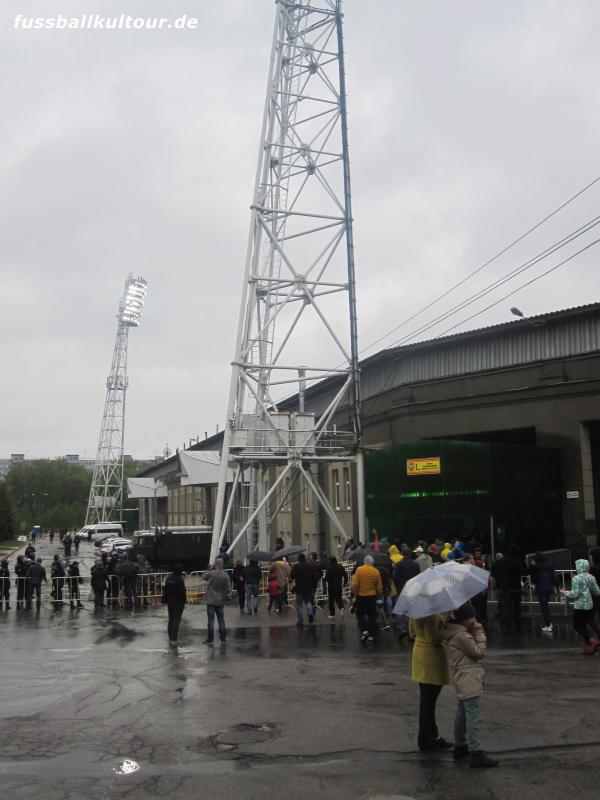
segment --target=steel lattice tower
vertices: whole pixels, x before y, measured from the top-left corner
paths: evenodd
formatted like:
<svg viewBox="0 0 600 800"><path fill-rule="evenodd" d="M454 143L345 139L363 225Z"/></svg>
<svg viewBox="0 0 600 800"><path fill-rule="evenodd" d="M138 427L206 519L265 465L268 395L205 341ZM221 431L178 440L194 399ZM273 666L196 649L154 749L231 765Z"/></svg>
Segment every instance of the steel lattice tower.
<svg viewBox="0 0 600 800"><path fill-rule="evenodd" d="M130 328L138 326L140 320L148 283L141 277L134 278L131 273L127 279L117 315L118 324L110 374L106 382L107 389L98 447L91 486L86 517L86 524L120 520L122 515L123 489L123 466L126 396L128 384L127 367L128 338Z"/></svg>
<svg viewBox="0 0 600 800"><path fill-rule="evenodd" d="M359 528L363 531L364 501L362 494L361 437L354 257L347 124L341 0L277 0L275 25L244 274L242 298L228 404L211 555L213 560L226 535L233 537L229 550L246 533L248 546L267 547L267 511L287 475L292 482L302 475L338 532L345 533L315 477L315 461L358 460ZM328 377L335 387L330 404L318 415L303 413L304 387ZM281 414L277 403L299 390L299 413ZM350 408L349 423L342 432L332 423L342 404ZM266 470L275 463L282 469L271 487L265 483ZM233 468L232 492L226 500L228 468ZM320 342L310 354L305 342Z"/></svg>

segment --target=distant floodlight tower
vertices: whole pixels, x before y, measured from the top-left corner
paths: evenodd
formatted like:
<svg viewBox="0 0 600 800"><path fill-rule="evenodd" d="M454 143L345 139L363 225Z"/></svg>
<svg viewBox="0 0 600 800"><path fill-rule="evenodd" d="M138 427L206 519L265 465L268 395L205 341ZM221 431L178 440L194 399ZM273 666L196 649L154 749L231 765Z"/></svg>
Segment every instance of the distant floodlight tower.
<svg viewBox="0 0 600 800"><path fill-rule="evenodd" d="M126 281L117 316L118 324L110 374L106 383L107 389L98 447L90 492L86 517L86 524L120 520L122 516L123 488L123 466L126 393L128 384L127 369L127 353L129 329L139 326L147 289L147 282L141 277L134 278L131 273Z"/></svg>
<svg viewBox="0 0 600 800"><path fill-rule="evenodd" d="M243 283L242 300L230 388L211 551L212 561L225 540L231 549L245 534L247 548L267 548L268 527L286 501L281 489L292 495L299 493L294 486L300 478L309 487L339 536L347 536L317 479L319 463L355 459L357 467L359 533L364 531L356 305L341 0L277 0L275 25ZM317 414L304 411L305 388L324 378L330 378L331 398ZM279 409L280 398L299 393L297 410ZM231 490L227 487L229 470L233 476Z"/></svg>

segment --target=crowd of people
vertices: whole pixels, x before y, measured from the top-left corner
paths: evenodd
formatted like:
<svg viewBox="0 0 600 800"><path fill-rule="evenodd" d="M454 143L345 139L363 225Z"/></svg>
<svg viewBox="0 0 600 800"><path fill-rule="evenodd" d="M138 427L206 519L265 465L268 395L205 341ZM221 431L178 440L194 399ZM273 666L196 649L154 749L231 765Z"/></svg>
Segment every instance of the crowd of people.
<svg viewBox="0 0 600 800"><path fill-rule="evenodd" d="M283 554L272 557L267 570L267 613L283 614L292 604L295 608L297 626L312 625L320 608L335 622L336 612L355 614L360 641L367 645L375 642L380 631L394 629L399 639L412 641L412 678L419 686L418 748L423 751L441 751L452 748L455 761L467 758L473 768L495 767L499 763L482 749L480 733L486 640L488 589L495 584L498 616L502 632L509 634L521 631L523 581L528 579L538 598L544 635L554 633L549 604L553 597L560 597L567 608L572 604L574 629L583 640L582 655L593 655L600 646L600 547L592 548L589 559L577 559L570 589L561 586L558 574L541 551L526 565L515 544L491 560L476 542L418 543L412 547L397 541L386 547L349 543L340 561L334 556L298 553L294 564ZM411 579L449 560L489 570L489 587L449 613L409 619L392 615L394 603ZM240 614L256 616L265 574L258 559L239 560L227 570L227 554L223 551L204 575L207 622L206 645L214 645L216 632L222 645L228 641L224 610L235 593ZM79 588L83 582L79 562L54 554L49 577L33 541L15 561L16 608L40 608L42 583L51 581L52 608L59 610L68 602L73 610L84 608ZM102 554L90 569L90 596L96 609L124 604L129 609L137 608L156 592L151 564L142 556L136 558ZM180 623L189 597L182 565L177 565L162 584L162 602L168 610L168 634L170 645L177 646ZM453 684L457 699L453 744L440 735L436 720L436 705L444 685ZM0 563L1 601L10 609L11 575L7 558ZM68 531L62 538L65 555L70 547ZM349 587L350 601L344 600Z"/></svg>
<svg viewBox="0 0 600 800"><path fill-rule="evenodd" d="M69 558L73 541L66 531L63 540L65 558L56 552L50 563L48 576L43 557L37 555L34 538L27 546L24 553L16 557L12 576L8 559L4 558L0 563L0 608L11 609L11 588L16 588L16 609L32 610L34 602L37 611L41 609L43 584L49 584L52 610L61 611L68 601L71 609L84 609L80 589L84 581L80 562ZM90 569L90 592L87 599L93 602L96 610L107 607L116 608L122 604L128 609L138 608L148 604L148 597L152 596L153 589L152 566L144 556L130 559L123 555L102 553ZM79 551L79 542L75 537L75 549Z"/></svg>

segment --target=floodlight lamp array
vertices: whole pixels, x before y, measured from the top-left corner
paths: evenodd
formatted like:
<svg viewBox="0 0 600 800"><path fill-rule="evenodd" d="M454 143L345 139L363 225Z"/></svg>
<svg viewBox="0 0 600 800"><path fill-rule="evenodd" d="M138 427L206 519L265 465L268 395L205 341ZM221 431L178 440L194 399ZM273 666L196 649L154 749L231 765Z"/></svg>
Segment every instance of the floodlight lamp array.
<svg viewBox="0 0 600 800"><path fill-rule="evenodd" d="M125 291L120 303L119 310L119 321L124 324L130 326L138 326L142 314L145 298L147 291L147 282L141 277L134 278L131 274L127 280L125 286Z"/></svg>

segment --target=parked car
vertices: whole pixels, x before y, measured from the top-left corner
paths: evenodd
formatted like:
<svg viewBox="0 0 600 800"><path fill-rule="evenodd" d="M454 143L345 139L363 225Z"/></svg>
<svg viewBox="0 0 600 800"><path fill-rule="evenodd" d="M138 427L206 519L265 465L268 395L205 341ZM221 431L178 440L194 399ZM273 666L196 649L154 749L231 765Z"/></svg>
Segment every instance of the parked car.
<svg viewBox="0 0 600 800"><path fill-rule="evenodd" d="M119 554L125 553L132 544L132 540L123 538L110 538L101 545L101 552L109 554L115 552Z"/></svg>

